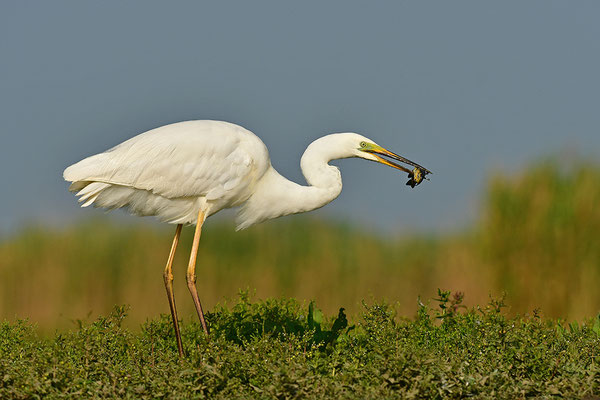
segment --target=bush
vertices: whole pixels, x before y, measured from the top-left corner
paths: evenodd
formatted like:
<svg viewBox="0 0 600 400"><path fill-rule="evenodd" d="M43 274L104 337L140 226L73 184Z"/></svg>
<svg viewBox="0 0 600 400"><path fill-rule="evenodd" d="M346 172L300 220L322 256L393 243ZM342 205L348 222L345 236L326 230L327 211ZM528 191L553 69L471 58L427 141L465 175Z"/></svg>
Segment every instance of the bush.
<svg viewBox="0 0 600 400"><path fill-rule="evenodd" d="M566 325L563 321L543 319L536 315L528 317L509 317L503 314L503 299L492 300L486 307L460 308L462 296L440 291L435 310L422 304L415 319L399 319L391 306L384 304L363 304L363 310L348 327L343 311L334 318L324 318L312 302L307 308L293 300L285 299L251 302L245 294L231 308L220 306L206 316L213 331L208 339L198 323L183 324L183 336L186 358L179 360L169 316L146 322L138 334L122 327L126 309L121 307L90 324L82 323L78 330L45 339L37 336L35 328L26 322L4 323L0 326L0 398L79 398L83 397L154 398L453 398L581 397L598 395L600 391L599 359L600 349L600 322L597 318L581 324Z"/></svg>

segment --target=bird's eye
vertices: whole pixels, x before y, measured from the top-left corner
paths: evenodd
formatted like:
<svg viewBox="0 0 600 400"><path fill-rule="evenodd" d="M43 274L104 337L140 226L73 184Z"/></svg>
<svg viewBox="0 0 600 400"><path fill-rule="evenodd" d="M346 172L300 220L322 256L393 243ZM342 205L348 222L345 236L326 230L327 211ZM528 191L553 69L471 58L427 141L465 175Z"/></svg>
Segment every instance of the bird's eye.
<svg viewBox="0 0 600 400"><path fill-rule="evenodd" d="M363 142L360 142L360 146L363 148L367 147L367 143L365 141L361 141Z"/></svg>

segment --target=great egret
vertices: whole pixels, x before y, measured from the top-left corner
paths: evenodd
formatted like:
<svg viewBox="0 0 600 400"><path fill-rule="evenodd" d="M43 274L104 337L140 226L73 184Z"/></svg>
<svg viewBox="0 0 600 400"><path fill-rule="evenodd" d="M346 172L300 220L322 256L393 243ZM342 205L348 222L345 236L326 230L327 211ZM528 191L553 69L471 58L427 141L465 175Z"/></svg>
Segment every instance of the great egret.
<svg viewBox="0 0 600 400"><path fill-rule="evenodd" d="M164 280L180 356L183 352L173 291L172 263L183 224L196 224L195 233L187 273L187 284L204 331L209 334L196 287L195 267L201 228L206 218L224 208L240 207L236 218L238 230L269 219L319 208L334 200L343 189L339 168L328 164L331 160L353 157L379 162L409 173L409 184L413 187L431 172L423 167L385 149L369 139L356 133L336 133L319 138L310 144L301 158L301 169L309 186L299 185L281 176L271 165L267 148L261 140L251 132L237 125L219 121L202 120L182 122L163 126L138 135L102 153L91 156L65 169L64 180L72 182L68 190L76 193L83 208L90 205L107 209L126 208L133 214L141 216L156 216L162 221L177 225L169 256L164 272ZM412 171L390 160L390 158L415 167Z"/></svg>

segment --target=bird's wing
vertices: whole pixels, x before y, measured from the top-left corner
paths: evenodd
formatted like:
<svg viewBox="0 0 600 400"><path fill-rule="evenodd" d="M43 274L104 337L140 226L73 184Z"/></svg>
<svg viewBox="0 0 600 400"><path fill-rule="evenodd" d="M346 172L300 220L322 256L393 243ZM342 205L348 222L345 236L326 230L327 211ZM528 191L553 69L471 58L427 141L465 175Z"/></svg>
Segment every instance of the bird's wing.
<svg viewBox="0 0 600 400"><path fill-rule="evenodd" d="M218 124L214 121L191 121L161 127L137 136L105 152L87 158L67 168L64 173L65 180L73 182L72 189L76 191L82 188L77 182L101 182L147 190L167 198L203 196L210 200L222 197L228 191L237 190L250 184L259 177L262 167L258 165L265 161L256 159L267 157L265 146L256 136L242 128L231 124Z"/></svg>

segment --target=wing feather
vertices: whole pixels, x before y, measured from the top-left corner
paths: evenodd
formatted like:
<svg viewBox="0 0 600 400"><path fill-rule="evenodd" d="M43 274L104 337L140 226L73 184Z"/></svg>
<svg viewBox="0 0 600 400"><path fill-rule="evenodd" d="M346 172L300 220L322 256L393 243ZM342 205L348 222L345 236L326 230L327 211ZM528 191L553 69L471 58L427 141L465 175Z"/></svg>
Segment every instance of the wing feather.
<svg viewBox="0 0 600 400"><path fill-rule="evenodd" d="M86 205L97 193L92 193L100 187L85 186L84 183L98 182L129 187L148 191L166 198L196 197L203 196L213 199L221 198L229 192L246 188L263 174L269 162L266 148L260 139L250 132L236 125L218 121L189 121L160 127L139 135L116 146L105 152L87 158L67 168L64 172L64 179L73 182L70 188L86 196Z"/></svg>

